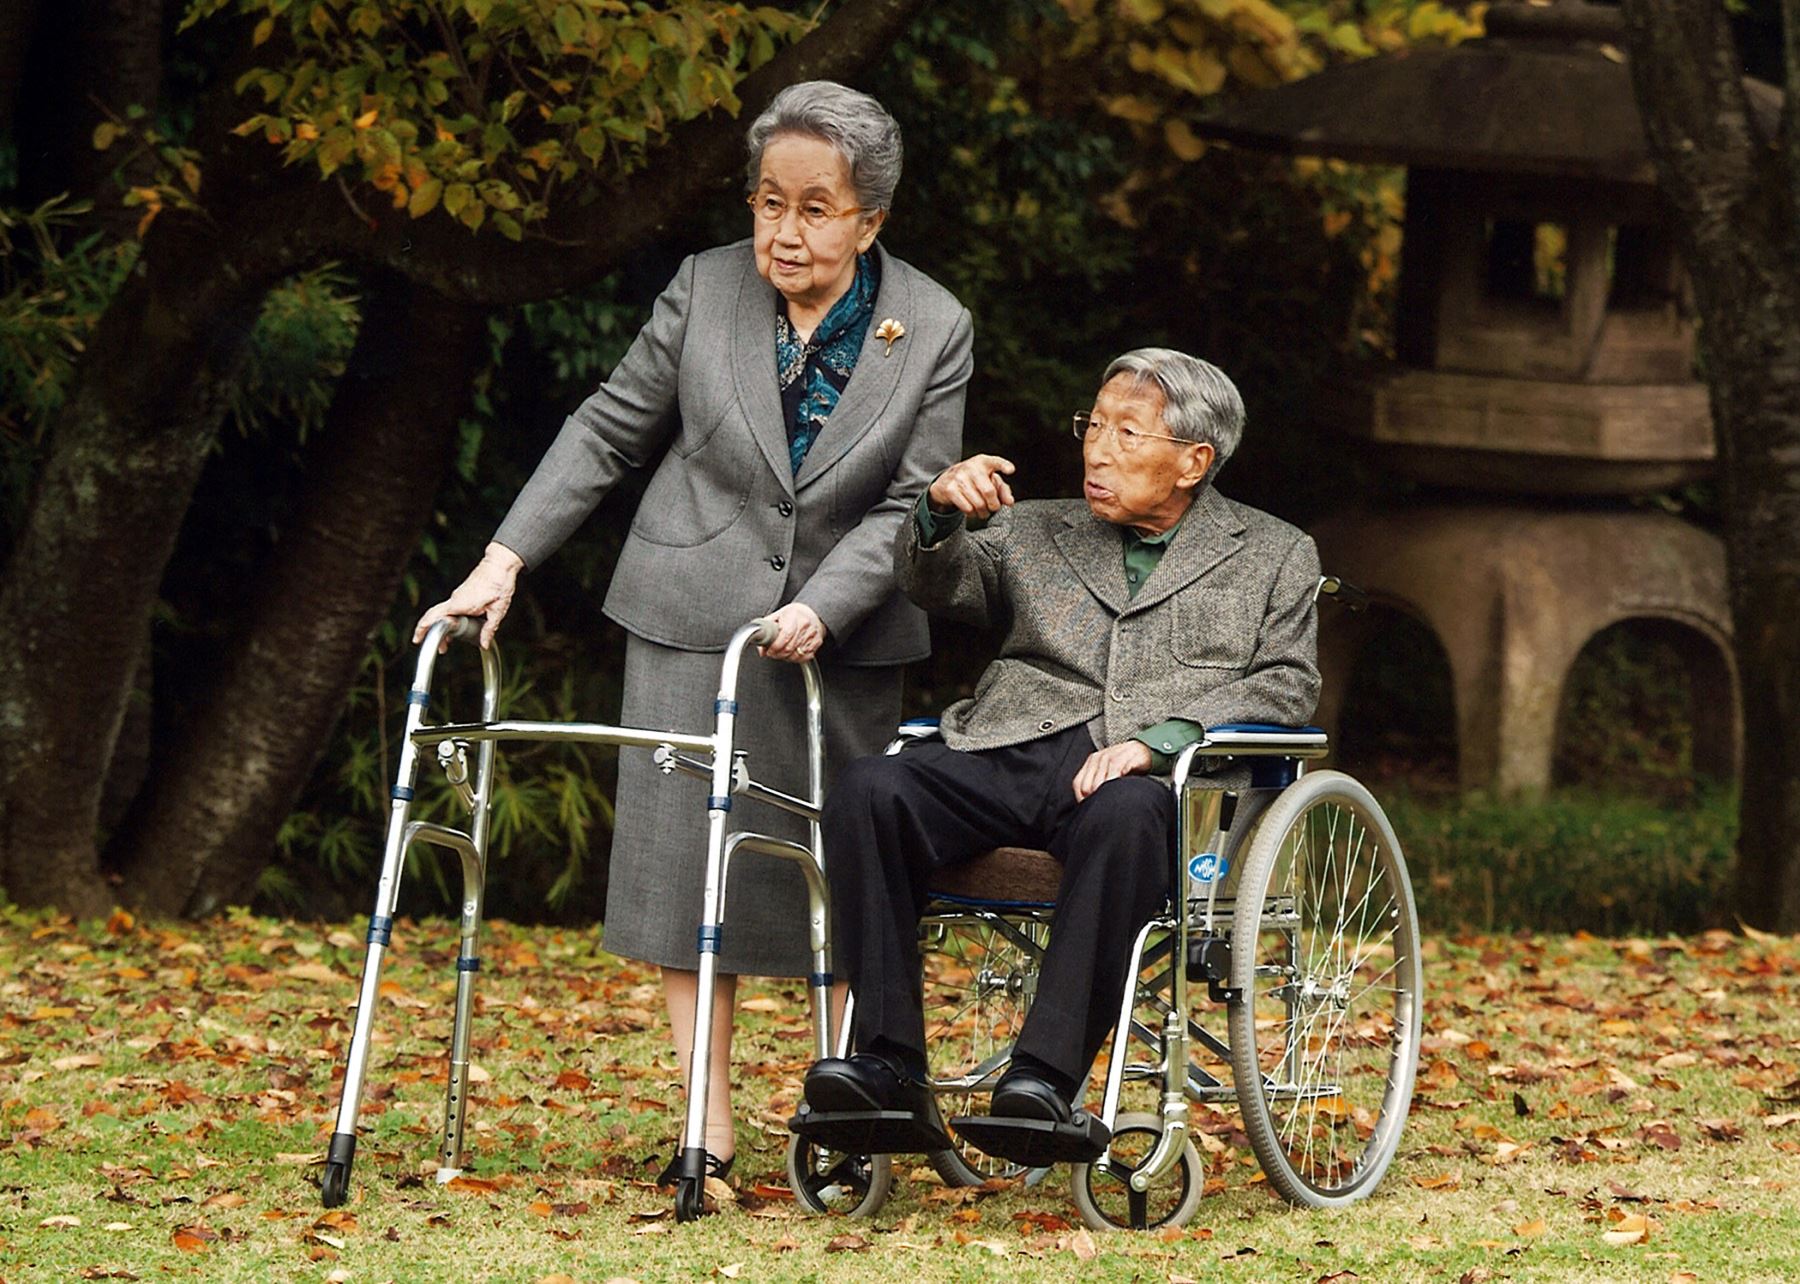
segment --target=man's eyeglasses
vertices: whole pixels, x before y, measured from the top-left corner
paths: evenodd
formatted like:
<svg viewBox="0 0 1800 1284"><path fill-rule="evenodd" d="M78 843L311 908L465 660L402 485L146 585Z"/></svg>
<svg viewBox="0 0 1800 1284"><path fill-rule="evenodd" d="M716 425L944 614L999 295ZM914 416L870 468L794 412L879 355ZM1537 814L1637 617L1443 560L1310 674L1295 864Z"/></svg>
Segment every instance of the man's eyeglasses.
<svg viewBox="0 0 1800 1284"><path fill-rule="evenodd" d="M1184 445L1198 444L1190 440L1169 435L1145 432L1123 425L1117 425L1097 419L1089 412L1075 412L1071 419L1074 438L1084 441L1110 434L1121 451L1129 453L1138 449L1151 440L1168 441Z"/></svg>
<svg viewBox="0 0 1800 1284"><path fill-rule="evenodd" d="M862 207L852 207L842 210L835 210L823 201L807 200L800 203L797 208L798 217L803 224L812 229L822 229L835 220L864 212ZM779 195L764 192L751 195L746 200L759 220L772 224L780 224L790 210L790 203Z"/></svg>

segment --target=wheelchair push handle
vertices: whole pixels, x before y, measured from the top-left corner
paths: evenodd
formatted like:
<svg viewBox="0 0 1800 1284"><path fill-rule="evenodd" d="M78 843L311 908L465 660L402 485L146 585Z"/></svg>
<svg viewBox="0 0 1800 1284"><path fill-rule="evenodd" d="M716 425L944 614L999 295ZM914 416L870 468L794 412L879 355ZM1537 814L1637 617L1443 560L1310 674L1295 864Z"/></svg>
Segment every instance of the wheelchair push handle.
<svg viewBox="0 0 1800 1284"><path fill-rule="evenodd" d="M1335 575L1325 574L1320 577L1315 597L1329 600L1353 612L1360 612L1370 605L1371 600L1367 592Z"/></svg>

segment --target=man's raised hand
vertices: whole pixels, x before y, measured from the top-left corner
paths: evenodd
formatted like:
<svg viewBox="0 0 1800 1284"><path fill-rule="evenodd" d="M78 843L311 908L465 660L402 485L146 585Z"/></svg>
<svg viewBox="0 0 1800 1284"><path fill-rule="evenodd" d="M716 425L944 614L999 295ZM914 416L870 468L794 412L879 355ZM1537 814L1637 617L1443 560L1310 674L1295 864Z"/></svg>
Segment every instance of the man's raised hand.
<svg viewBox="0 0 1800 1284"><path fill-rule="evenodd" d="M1015 465L1004 457L988 454L978 454L953 465L938 476L928 490L928 504L938 512L960 511L967 518L987 518L1015 502L1006 477L1014 473Z"/></svg>

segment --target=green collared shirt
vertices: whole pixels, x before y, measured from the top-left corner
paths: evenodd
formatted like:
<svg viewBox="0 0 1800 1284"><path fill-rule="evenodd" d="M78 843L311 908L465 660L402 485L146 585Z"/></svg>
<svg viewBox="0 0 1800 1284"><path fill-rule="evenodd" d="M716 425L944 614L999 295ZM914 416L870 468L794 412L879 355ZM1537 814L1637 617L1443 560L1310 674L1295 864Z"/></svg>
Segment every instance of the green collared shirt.
<svg viewBox="0 0 1800 1284"><path fill-rule="evenodd" d="M1122 527L1124 568L1129 596L1134 597L1152 575L1182 523L1178 523L1157 535L1143 536L1128 527ZM1152 754L1152 772L1166 772L1180 751L1203 737L1205 729L1190 720L1173 718L1144 729L1132 737L1148 747ZM920 545L929 548L948 536L963 520L961 513L939 514L931 512L925 494L921 496L915 508L915 524Z"/></svg>

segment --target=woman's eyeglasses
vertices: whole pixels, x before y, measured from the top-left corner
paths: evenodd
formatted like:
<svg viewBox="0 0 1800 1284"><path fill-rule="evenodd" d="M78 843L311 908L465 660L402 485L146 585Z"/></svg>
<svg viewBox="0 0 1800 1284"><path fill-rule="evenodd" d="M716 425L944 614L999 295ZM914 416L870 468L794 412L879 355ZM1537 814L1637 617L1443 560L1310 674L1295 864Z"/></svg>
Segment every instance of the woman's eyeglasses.
<svg viewBox="0 0 1800 1284"><path fill-rule="evenodd" d="M861 206L836 211L823 201L805 200L795 207L800 221L810 229L822 229L835 220L864 212ZM790 203L780 196L772 193L759 193L748 196L747 201L759 220L772 224L781 224L790 209Z"/></svg>

